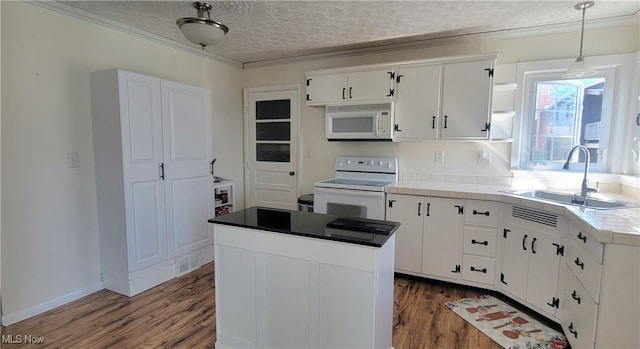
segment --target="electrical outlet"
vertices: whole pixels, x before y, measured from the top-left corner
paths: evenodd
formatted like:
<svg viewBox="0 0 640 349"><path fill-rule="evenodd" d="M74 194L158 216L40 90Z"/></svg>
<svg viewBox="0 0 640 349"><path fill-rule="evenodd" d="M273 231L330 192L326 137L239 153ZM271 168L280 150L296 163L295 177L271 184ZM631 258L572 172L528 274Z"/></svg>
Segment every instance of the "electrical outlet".
<svg viewBox="0 0 640 349"><path fill-rule="evenodd" d="M444 163L444 151L438 150L436 150L435 155L435 162L438 163Z"/></svg>

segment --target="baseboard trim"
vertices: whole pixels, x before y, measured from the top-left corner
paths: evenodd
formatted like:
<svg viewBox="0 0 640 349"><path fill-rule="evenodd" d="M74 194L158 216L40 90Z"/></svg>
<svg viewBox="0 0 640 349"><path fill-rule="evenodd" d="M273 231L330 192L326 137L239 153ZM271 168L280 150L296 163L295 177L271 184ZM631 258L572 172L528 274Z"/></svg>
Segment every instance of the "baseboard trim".
<svg viewBox="0 0 640 349"><path fill-rule="evenodd" d="M72 292L61 297L56 298L16 312L2 315L1 322L3 326L7 326L40 314L88 295L104 289L102 281L95 284L83 289Z"/></svg>

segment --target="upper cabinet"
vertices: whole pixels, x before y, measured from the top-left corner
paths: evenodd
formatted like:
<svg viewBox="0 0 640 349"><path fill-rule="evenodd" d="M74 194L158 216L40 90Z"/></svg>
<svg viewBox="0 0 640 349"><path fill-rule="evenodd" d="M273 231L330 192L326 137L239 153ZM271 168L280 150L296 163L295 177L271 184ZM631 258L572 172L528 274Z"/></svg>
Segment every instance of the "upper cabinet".
<svg viewBox="0 0 640 349"><path fill-rule="evenodd" d="M347 73L311 74L307 74L307 88L306 95L307 105L321 105L354 101L373 101L392 100L394 95L393 86L395 75L392 69L377 70L359 71Z"/></svg>
<svg viewBox="0 0 640 349"><path fill-rule="evenodd" d="M397 99L395 107L395 132L394 136L396 140L469 139L489 139L491 100L493 81L494 58L481 60L398 68L397 83Z"/></svg>
<svg viewBox="0 0 640 349"><path fill-rule="evenodd" d="M494 70L497 54L491 54L456 56L401 62L307 72L307 105L312 106L336 103L365 102L370 103L389 101L394 101L394 141L413 141L443 139L448 140L490 140Z"/></svg>

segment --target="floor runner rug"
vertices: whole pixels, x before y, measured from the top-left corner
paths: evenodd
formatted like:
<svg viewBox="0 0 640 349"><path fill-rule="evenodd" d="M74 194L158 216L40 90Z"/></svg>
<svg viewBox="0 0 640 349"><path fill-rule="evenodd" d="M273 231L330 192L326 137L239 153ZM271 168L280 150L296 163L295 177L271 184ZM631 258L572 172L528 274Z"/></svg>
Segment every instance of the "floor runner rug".
<svg viewBox="0 0 640 349"><path fill-rule="evenodd" d="M464 298L457 301L446 302L446 307L454 312L496 342L505 348L514 349L535 349L539 348L556 349L568 348L567 338L561 333L545 325L526 314L494 297L486 295Z"/></svg>

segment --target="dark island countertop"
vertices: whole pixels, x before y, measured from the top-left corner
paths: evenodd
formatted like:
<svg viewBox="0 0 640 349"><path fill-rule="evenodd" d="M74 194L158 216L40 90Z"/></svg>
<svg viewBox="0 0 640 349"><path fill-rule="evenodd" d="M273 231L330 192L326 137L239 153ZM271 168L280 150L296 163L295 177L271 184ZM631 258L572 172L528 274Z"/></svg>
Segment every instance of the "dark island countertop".
<svg viewBox="0 0 640 349"><path fill-rule="evenodd" d="M397 222L351 217L342 217L334 215L260 207L252 207L207 220L212 223L280 233L369 246L381 247L398 228L401 224Z"/></svg>

